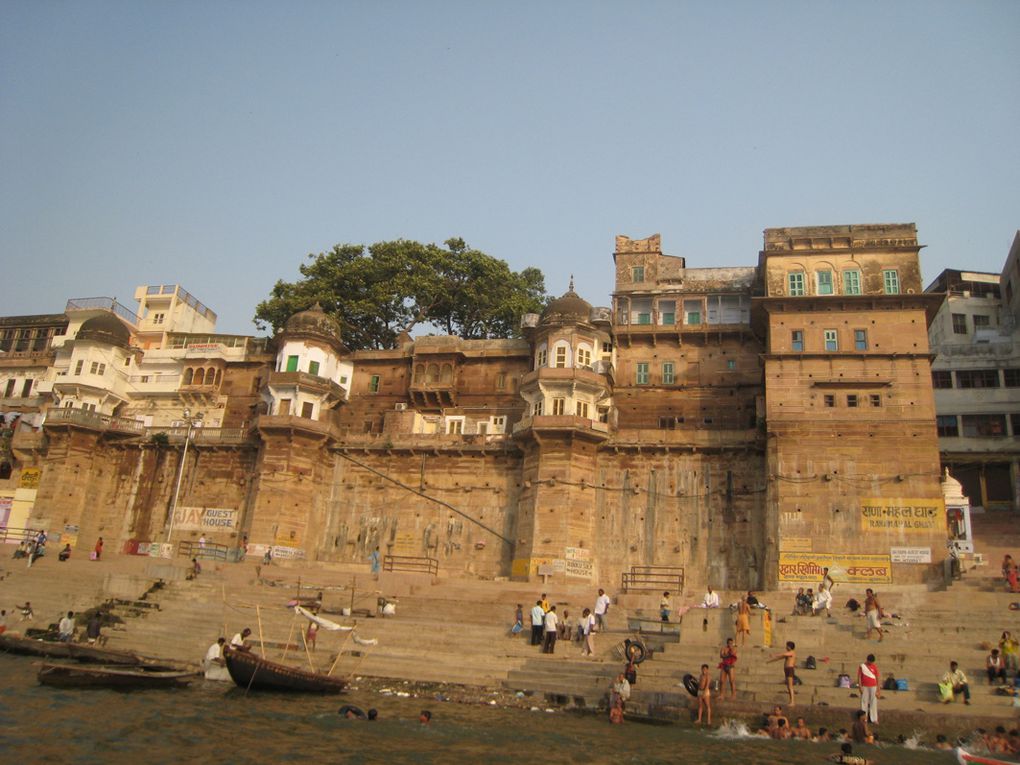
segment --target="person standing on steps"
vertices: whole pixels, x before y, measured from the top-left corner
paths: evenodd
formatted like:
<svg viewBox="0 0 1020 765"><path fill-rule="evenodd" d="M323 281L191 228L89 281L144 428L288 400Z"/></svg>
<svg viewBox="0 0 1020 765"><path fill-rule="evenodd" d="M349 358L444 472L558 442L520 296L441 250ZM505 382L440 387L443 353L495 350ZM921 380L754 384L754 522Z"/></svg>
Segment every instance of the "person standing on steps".
<svg viewBox="0 0 1020 765"><path fill-rule="evenodd" d="M582 632L584 644L582 650L582 655L591 656L595 656L594 641L595 619L589 608L584 608L580 622L580 628Z"/></svg>
<svg viewBox="0 0 1020 765"><path fill-rule="evenodd" d="M670 593L666 590L660 600L659 608L660 606L660 620L663 622L669 622L669 618L671 613L671 608Z"/></svg>
<svg viewBox="0 0 1020 765"><path fill-rule="evenodd" d="M794 687L796 661L795 644L793 641L786 641L786 651L774 655L768 660L769 662L783 660L784 664L784 674L785 682L789 697L789 707L795 706Z"/></svg>
<svg viewBox="0 0 1020 765"><path fill-rule="evenodd" d="M880 696L880 673L875 662L874 654L869 654L865 662L859 665L857 673L857 680L860 692L861 710L867 714L868 721L873 724L878 724L878 700Z"/></svg>
<svg viewBox="0 0 1020 765"><path fill-rule="evenodd" d="M731 699L736 699L734 678L735 666L738 657L735 647L733 638L728 638L725 645L720 651L720 663L718 666L720 670L719 686L720 698L725 698L725 688L727 681L730 688Z"/></svg>
<svg viewBox="0 0 1020 765"><path fill-rule="evenodd" d="M594 611L597 627L599 631L609 631L608 618L608 612L610 605L610 598L605 593L604 589L600 588L595 602Z"/></svg>
<svg viewBox="0 0 1020 765"><path fill-rule="evenodd" d="M746 641L750 634L750 607L745 597L739 601L737 617L735 624L737 636L741 641L741 647L746 646Z"/></svg>
<svg viewBox="0 0 1020 765"><path fill-rule="evenodd" d="M531 645L536 646L542 643L544 628L544 620L545 612L542 606L541 600L537 600L530 613L531 627Z"/></svg>
<svg viewBox="0 0 1020 765"><path fill-rule="evenodd" d="M378 577L380 570L380 553L379 548L377 545L369 555L370 567L370 571L373 576Z"/></svg>
<svg viewBox="0 0 1020 765"><path fill-rule="evenodd" d="M94 550L94 561L100 561L103 550L104 544L103 538L100 536L97 541Z"/></svg>
<svg viewBox="0 0 1020 765"><path fill-rule="evenodd" d="M552 654L554 653L558 630L558 618L556 612L556 607L554 604L544 616L544 636L543 653Z"/></svg>
<svg viewBox="0 0 1020 765"><path fill-rule="evenodd" d="M867 628L865 639L870 639L871 633L874 629L878 634L878 641L881 642L883 638L883 633L881 626L882 609L877 596L871 588L867 588L866 593L865 606L864 606L867 623Z"/></svg>

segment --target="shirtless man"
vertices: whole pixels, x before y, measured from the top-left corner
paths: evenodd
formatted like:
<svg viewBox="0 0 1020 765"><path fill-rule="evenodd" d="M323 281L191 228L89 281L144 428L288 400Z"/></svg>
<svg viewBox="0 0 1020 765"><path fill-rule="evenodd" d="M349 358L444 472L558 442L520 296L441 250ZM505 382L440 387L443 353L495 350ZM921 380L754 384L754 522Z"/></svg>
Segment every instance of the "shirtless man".
<svg viewBox="0 0 1020 765"><path fill-rule="evenodd" d="M878 641L881 642L883 638L883 632L881 628L881 622L882 610L876 595L872 589L868 588L866 591L866 597L864 609L867 621L867 630L865 638L869 639L873 630L877 631L878 635Z"/></svg>
<svg viewBox="0 0 1020 765"><path fill-rule="evenodd" d="M786 646L786 651L774 655L768 660L769 662L783 660L785 681L789 697L789 707L795 706L795 700L793 687L794 683L796 661L795 644L793 641L787 641Z"/></svg>
<svg viewBox="0 0 1020 765"><path fill-rule="evenodd" d="M719 686L721 697L725 697L725 687L728 680L731 698L735 699L734 671L737 660L737 655L734 644L734 638L728 638L725 645L720 651L720 662L719 667L720 671Z"/></svg>
<svg viewBox="0 0 1020 765"><path fill-rule="evenodd" d="M805 740L812 740L812 732L806 725L806 720L802 717L797 717L797 725L792 730L793 737Z"/></svg>
<svg viewBox="0 0 1020 765"><path fill-rule="evenodd" d="M709 665L703 664L701 668L701 673L698 682L698 713L695 721L700 727L702 720L702 715L703 711L707 711L707 724L711 726L711 681L709 673Z"/></svg>
<svg viewBox="0 0 1020 765"><path fill-rule="evenodd" d="M737 635L741 640L741 647L746 645L747 638L750 634L750 607L746 599L740 599L738 609L737 618L735 624Z"/></svg>

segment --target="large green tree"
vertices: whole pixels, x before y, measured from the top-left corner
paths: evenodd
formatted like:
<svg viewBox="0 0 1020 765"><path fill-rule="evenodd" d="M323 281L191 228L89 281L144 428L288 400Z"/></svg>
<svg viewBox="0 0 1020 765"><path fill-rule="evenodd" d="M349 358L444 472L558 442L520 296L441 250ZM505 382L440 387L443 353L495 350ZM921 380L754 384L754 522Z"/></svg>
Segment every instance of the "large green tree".
<svg viewBox="0 0 1020 765"><path fill-rule="evenodd" d="M301 279L295 282L277 281L269 298L256 306L255 325L279 330L290 316L317 303L341 325L344 343L351 349L391 348L399 334L427 324L437 331L468 338L512 337L518 334L520 317L527 312L539 312L547 299L542 271L530 267L514 273L505 262L470 247L460 238L447 240L444 246L401 240L377 243L367 247L355 244L338 244L328 252L308 255L309 262L300 265Z"/></svg>

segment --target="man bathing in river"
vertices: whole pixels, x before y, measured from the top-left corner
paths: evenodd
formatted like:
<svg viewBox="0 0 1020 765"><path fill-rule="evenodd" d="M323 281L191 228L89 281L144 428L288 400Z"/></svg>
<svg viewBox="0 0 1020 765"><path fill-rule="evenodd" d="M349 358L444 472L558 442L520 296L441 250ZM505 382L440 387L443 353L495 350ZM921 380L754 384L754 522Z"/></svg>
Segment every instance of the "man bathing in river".
<svg viewBox="0 0 1020 765"><path fill-rule="evenodd" d="M734 673L737 660L737 655L734 644L734 638L728 638L725 645L720 651L720 663L718 667L720 670L719 685L718 685L721 697L725 697L725 687L728 680L731 698L735 699Z"/></svg>
<svg viewBox="0 0 1020 765"><path fill-rule="evenodd" d="M712 722L711 717L712 713L711 706L711 681L709 673L709 665L703 664L701 668L701 672L698 683L698 710L697 717L695 722L700 726L702 722L703 711L707 713L707 724L711 726Z"/></svg>
<svg viewBox="0 0 1020 765"><path fill-rule="evenodd" d="M795 645L794 641L787 641L786 646L786 651L773 655L768 662L784 660L784 672L785 682L789 697L789 704L792 708L795 704L795 700L793 687L794 685L796 660Z"/></svg>

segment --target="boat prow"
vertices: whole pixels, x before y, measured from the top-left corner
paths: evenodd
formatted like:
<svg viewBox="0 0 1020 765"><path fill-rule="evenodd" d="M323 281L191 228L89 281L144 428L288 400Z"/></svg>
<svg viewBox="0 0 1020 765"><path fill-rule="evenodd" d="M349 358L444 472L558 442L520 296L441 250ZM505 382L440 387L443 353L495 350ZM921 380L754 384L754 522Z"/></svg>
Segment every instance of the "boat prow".
<svg viewBox="0 0 1020 765"><path fill-rule="evenodd" d="M962 765L1017 765L1016 761L1003 760L986 754L976 754L965 751L962 747L958 747L955 751L958 762Z"/></svg>

